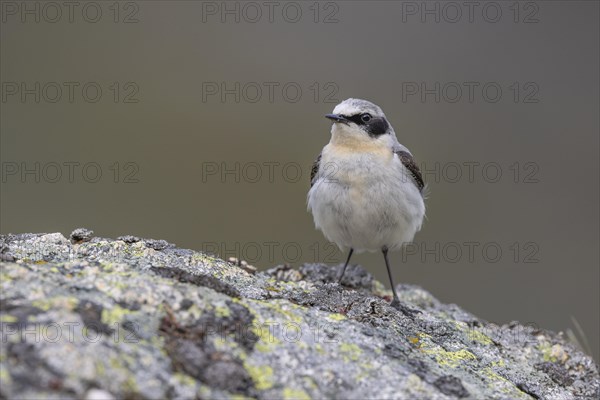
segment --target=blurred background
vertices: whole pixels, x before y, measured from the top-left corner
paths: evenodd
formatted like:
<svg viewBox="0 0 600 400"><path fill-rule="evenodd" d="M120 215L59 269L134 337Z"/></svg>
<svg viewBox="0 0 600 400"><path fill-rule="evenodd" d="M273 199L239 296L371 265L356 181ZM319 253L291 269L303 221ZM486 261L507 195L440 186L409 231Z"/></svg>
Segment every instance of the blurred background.
<svg viewBox="0 0 600 400"><path fill-rule="evenodd" d="M341 1L329 2L197 2L189 1L81 2L68 6L61 2L1 1L1 233L60 232L67 235L76 227L88 227L99 236L114 238L126 234L163 239L182 247L242 258L262 270L284 262L296 266L306 262L341 263L345 257L316 230L305 205L312 162L329 139L330 122L322 117L348 96L369 99L383 108L402 142L413 152L429 186L426 223L406 252L391 255L397 282L419 284L443 301L456 303L486 320L501 323L517 320L551 330L582 330L597 361L599 353L599 3L594 1L480 2ZM380 254L361 254L353 258L387 285L385 267Z"/></svg>

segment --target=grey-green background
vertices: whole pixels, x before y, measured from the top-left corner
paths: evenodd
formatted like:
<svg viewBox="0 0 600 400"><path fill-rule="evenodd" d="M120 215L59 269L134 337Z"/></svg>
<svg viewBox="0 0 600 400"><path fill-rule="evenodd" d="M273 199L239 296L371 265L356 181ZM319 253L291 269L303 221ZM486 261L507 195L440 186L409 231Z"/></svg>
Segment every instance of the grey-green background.
<svg viewBox="0 0 600 400"><path fill-rule="evenodd" d="M225 257L237 254L262 269L284 262L341 262L343 258L315 229L305 204L311 163L329 139L330 123L322 117L339 101L352 96L371 100L384 108L401 142L410 148L424 169L430 192L424 229L415 237L417 254L393 254L397 281L421 285L445 302L454 302L487 319L501 324L515 319L553 330L574 329L573 317L580 323L598 360L599 314L599 6L597 1L480 2L469 21L468 9L458 2L462 15L440 2L355 1L276 3L271 23L266 6L258 2L262 15L256 23L256 9L237 2L143 1L117 4L102 1L74 8L72 22L64 5L59 16L42 2L2 2L1 37L1 159L2 163L1 232L68 232L82 225L107 238L126 234L165 239L182 247L217 251ZM383 261L379 254L363 254L354 258L387 284ZM213 82L231 89L240 82L240 98L206 94ZM439 81L441 98L406 94L414 83L432 89ZM83 173L83 164L96 162L103 174L95 184L93 164ZM239 9L239 23L233 14L206 14L215 9ZM240 173L202 175L211 168L236 170ZM439 23L432 14L419 15L423 8L440 9ZM39 183L34 174L20 175L22 168L34 169L39 162ZM64 82L76 82L71 102ZM93 104L94 87L99 84L103 96ZM40 20L21 11L38 7ZM465 82L476 82L472 102ZM35 82L40 82L40 102L35 102ZM70 180L68 162L79 162ZM96 23L86 21L94 18L98 8L103 12ZM492 103L498 85L503 97ZM464 90L456 103L456 84ZM64 88L56 103L56 85ZM266 85L274 86L272 102ZM475 165L471 181L468 165ZM293 102L298 87L303 93ZM297 8L303 13L295 23ZM255 84L263 88L258 97Z"/></svg>

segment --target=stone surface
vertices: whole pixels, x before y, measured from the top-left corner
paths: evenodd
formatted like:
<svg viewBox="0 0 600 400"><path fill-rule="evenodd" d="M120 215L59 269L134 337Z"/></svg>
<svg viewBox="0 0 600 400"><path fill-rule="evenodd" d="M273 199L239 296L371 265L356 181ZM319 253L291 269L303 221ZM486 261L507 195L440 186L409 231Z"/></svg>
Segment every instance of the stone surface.
<svg viewBox="0 0 600 400"><path fill-rule="evenodd" d="M124 236L116 240L92 237L90 231L81 228L67 239L59 233L8 235L0 236L0 323L2 330L0 345L0 398L110 399L229 398L453 399L458 398L491 399L590 399L599 397L598 366L559 334L516 323L498 326L484 321L454 305L442 304L424 289L410 285L399 285L399 294L405 307L419 312L402 313L388 306L391 293L359 266L350 266L341 286L333 282L341 268L308 263L295 270L283 265L255 275L234 264L203 253L177 248L166 241Z"/></svg>

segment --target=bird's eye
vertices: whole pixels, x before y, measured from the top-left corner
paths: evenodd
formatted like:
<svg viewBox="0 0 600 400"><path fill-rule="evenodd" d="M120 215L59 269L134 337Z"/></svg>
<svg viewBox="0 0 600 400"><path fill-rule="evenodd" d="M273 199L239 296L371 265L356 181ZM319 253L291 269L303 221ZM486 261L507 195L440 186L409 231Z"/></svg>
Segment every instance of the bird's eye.
<svg viewBox="0 0 600 400"><path fill-rule="evenodd" d="M366 113L361 115L361 121L365 123L367 123L371 121L372 117L370 114Z"/></svg>

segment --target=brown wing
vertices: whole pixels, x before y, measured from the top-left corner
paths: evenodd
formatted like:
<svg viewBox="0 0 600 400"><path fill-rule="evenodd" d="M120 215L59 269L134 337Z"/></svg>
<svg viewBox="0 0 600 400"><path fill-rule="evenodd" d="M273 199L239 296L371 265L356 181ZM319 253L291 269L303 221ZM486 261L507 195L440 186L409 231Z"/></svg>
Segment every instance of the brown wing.
<svg viewBox="0 0 600 400"><path fill-rule="evenodd" d="M321 158L321 154L319 154L319 155L312 165L310 181L311 188L313 186L316 174L317 174L319 167Z"/></svg>
<svg viewBox="0 0 600 400"><path fill-rule="evenodd" d="M405 151L396 151L395 154L397 154L399 158L403 165L407 168L411 175L415 184L421 193L425 185L419 168L411 154Z"/></svg>

